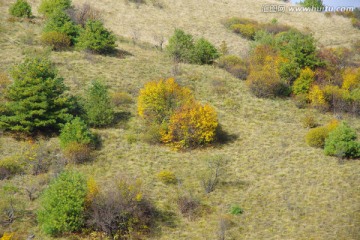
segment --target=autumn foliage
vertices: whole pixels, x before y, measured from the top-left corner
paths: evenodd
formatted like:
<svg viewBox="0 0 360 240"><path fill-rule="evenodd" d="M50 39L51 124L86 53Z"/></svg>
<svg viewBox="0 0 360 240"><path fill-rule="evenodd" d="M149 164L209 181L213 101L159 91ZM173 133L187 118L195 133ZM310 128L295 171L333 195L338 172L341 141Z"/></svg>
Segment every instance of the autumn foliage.
<svg viewBox="0 0 360 240"><path fill-rule="evenodd" d="M182 148L187 147L192 147L200 145L204 145L213 142L215 139L216 134L216 130L218 126L217 115L213 107L209 105L202 105L199 103L195 102L189 105L186 105L179 109L176 113L171 116L169 124L168 131L162 134L162 141L166 143L172 143L176 147Z"/></svg>
<svg viewBox="0 0 360 240"><path fill-rule="evenodd" d="M156 129L159 135L159 141L173 146L176 148L183 148L209 144L216 139L216 130L218 126L217 115L213 107L209 105L203 105L197 102L189 89L181 86L172 78L166 80L154 81L147 83L143 89L141 89L138 101L138 113L144 120L149 129ZM154 124L159 127L154 128Z"/></svg>

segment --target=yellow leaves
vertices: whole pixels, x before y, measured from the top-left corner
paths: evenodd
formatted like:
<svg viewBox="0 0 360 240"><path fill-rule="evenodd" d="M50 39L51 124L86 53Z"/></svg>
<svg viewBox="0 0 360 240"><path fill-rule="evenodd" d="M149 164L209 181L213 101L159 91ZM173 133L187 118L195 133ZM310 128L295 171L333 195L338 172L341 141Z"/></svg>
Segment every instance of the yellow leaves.
<svg viewBox="0 0 360 240"><path fill-rule="evenodd" d="M314 85L310 90L308 97L312 105L316 107L317 106L321 106L326 104L325 97L324 98L324 93L320 88L318 85Z"/></svg>
<svg viewBox="0 0 360 240"><path fill-rule="evenodd" d="M99 188L94 178L90 177L87 182L87 187L88 191L86 196L86 200L85 201L87 205L91 203L95 197L99 194Z"/></svg>
<svg viewBox="0 0 360 240"><path fill-rule="evenodd" d="M216 111L209 105L202 105L196 102L189 88L179 86L173 78L166 79L168 80L153 81L146 84L144 88L140 90L138 106L138 114L145 119L147 123L156 124L163 127L158 128L160 133L162 142L174 145L178 148L200 145L204 145L214 141L218 124Z"/></svg>
<svg viewBox="0 0 360 240"><path fill-rule="evenodd" d="M213 142L216 136L216 130L218 126L217 115L214 108L207 104L203 106L199 103L195 102L184 106L171 116L169 123L168 131L162 133L162 138L161 140L165 143L169 143L173 145L177 148L190 147L207 144Z"/></svg>
<svg viewBox="0 0 360 240"><path fill-rule="evenodd" d="M346 90L352 90L355 88L360 87L360 68L356 68L358 69L345 69L345 70L342 76L343 78L342 88Z"/></svg>
<svg viewBox="0 0 360 240"><path fill-rule="evenodd" d="M15 233L9 233L5 232L3 236L2 235L2 239L1 237L0 240L12 240L14 236Z"/></svg>
<svg viewBox="0 0 360 240"><path fill-rule="evenodd" d="M166 79L168 80L153 81L146 84L143 89L140 90L140 94L138 100L138 113L141 117L146 118L151 121L155 120L156 122L160 123L167 119L177 108L184 104L193 100L194 99L191 92L188 88L179 86L173 78Z"/></svg>

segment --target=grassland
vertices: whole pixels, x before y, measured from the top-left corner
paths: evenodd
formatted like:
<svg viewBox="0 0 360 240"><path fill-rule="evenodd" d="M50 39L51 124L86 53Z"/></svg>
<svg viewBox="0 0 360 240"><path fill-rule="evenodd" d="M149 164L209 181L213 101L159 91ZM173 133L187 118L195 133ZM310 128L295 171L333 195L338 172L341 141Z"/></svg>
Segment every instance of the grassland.
<svg viewBox="0 0 360 240"><path fill-rule="evenodd" d="M200 66L180 64L176 78L182 84L190 87L200 101L212 104L218 112L219 120L226 132L234 136L234 140L219 146L182 152L177 152L163 146L150 145L141 140L139 133L140 123L136 115L136 103L123 106L117 110L131 113L131 117L112 128L95 130L102 138L103 146L96 154L94 161L86 164L67 167L75 168L88 176L93 176L101 184L123 173L142 178L145 190L156 205L167 217L150 239L217 239L220 220L232 204L238 204L244 211L243 215L230 217L232 222L226 232L226 239L347 239L360 240L360 161L339 162L337 158L324 156L322 149L309 148L303 139L308 130L302 127L301 119L307 114L313 114L321 125L333 118L332 114L322 114L310 109L298 109L291 100L283 99L271 100L254 98L246 88L244 82L213 66ZM159 9L150 4L138 6L115 0L97 1L88 1L103 13L104 24L118 35L130 38L137 35L136 44L123 38L118 43L118 48L127 53L121 58L85 54L80 52L46 52L39 44L42 19L36 18L33 23L23 22L7 22L7 10L10 2L2 0L0 7L1 17L0 28L0 71L6 71L24 58L25 54L42 53L50 56L73 93L81 93L89 81L96 78L103 80L113 92L127 91L136 101L138 91L147 81L173 76L175 66L164 53L152 47L155 36L169 37L176 26L199 36L204 36L218 46L224 39L233 53L245 55L249 43L222 27L220 20L227 17L238 16L252 18L266 22L275 17L282 23L302 29L308 26L322 46L347 46L360 37L360 32L351 27L350 20L336 16L328 18L319 13L277 14L260 14L261 5L272 1L229 0L225 1L163 0L165 8ZM15 185L18 189L14 197L23 210L11 226L11 231L17 231L23 240L32 233L36 239L47 239L36 226L34 211L38 206L37 201L29 202L24 189L30 184L38 184L40 189L44 188L55 169L48 174L34 176L24 175L0 182L0 187ZM206 167L204 159L218 154L229 160L224 178L214 192L205 194L200 184L198 174ZM199 218L191 219L182 217L176 205L176 196L188 191L207 206ZM3 135L0 139L0 157L25 153L32 145ZM182 186L166 186L155 177L161 169L173 170L182 182ZM360 120L344 114L345 119L360 133ZM40 140L52 149L58 149L58 140L54 138ZM31 4L36 7L40 1L32 0ZM75 235L62 239L76 239ZM72 1L79 5L83 1Z"/></svg>

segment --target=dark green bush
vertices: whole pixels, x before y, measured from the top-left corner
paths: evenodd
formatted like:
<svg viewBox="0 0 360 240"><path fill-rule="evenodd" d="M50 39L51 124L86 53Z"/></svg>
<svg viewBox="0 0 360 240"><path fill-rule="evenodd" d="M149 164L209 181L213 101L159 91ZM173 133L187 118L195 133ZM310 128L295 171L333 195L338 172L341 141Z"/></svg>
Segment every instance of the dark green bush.
<svg viewBox="0 0 360 240"><path fill-rule="evenodd" d="M325 140L325 144L324 151L326 155L336 156L341 158L345 157L346 158L356 158L360 157L360 142L356 141L357 137L356 131L350 127L347 123L343 122L329 134L328 138Z"/></svg>
<svg viewBox="0 0 360 240"><path fill-rule="evenodd" d="M200 39L196 41L194 48L194 61L192 62L199 64L209 64L213 63L213 61L219 57L219 54L217 50L214 45L213 46L210 42L203 38L200 38Z"/></svg>
<svg viewBox="0 0 360 240"><path fill-rule="evenodd" d="M64 233L74 232L80 230L84 225L85 221L84 216L85 204L85 200L87 193L87 184L85 178L80 173L74 172L64 172L51 182L49 186L42 195L40 201L40 209L38 212L38 221L41 228L46 234L53 236L57 236Z"/></svg>
<svg viewBox="0 0 360 240"><path fill-rule="evenodd" d="M88 50L95 53L104 54L110 53L114 52L117 45L115 44L116 39L115 35L106 29L101 21L97 20L91 20L86 23L85 29L81 31L78 41L77 47L82 50Z"/></svg>
<svg viewBox="0 0 360 240"><path fill-rule="evenodd" d="M114 117L114 112L113 107L111 103L111 99L109 95L108 88L103 84L99 81L93 81L91 85L88 89L85 97L84 108L86 113L87 121L91 126L102 127L107 126L113 123Z"/></svg>
<svg viewBox="0 0 360 240"><path fill-rule="evenodd" d="M61 10L57 10L52 13L48 18L45 24L44 30L44 33L52 32L56 32L65 34L70 38L72 46L73 45L74 45L79 34L80 29L79 26L76 26L69 16L63 11Z"/></svg>
<svg viewBox="0 0 360 240"><path fill-rule="evenodd" d="M82 121L79 117L75 117L71 122L66 123L61 132L59 137L60 141L60 145L63 149L74 143L78 143L86 145L90 145L94 143L95 138L84 121Z"/></svg>
<svg viewBox="0 0 360 240"><path fill-rule="evenodd" d="M169 43L166 48L167 51L170 56L176 61L185 62L189 62L189 63L193 61L194 41L192 35L188 34L186 34L183 30L179 29L175 29L175 31L171 38L169 39Z"/></svg>
<svg viewBox="0 0 360 240"><path fill-rule="evenodd" d="M32 16L32 12L31 7L27 1L25 0L17 0L15 3L10 6L9 11L10 14L15 17L19 17L24 18L22 17L29 18Z"/></svg>
<svg viewBox="0 0 360 240"><path fill-rule="evenodd" d="M71 0L42 0L40 5L38 11L48 17L56 11L62 11L71 8Z"/></svg>
<svg viewBox="0 0 360 240"><path fill-rule="evenodd" d="M49 46L54 50L63 50L71 46L71 41L68 35L67 34L54 31L51 32L44 32L41 37L41 41L44 45Z"/></svg>
<svg viewBox="0 0 360 240"><path fill-rule="evenodd" d="M41 132L57 132L67 122L73 118L70 112L71 106L69 102L69 98L64 95L65 90L67 89L63 82L63 79L57 76L57 73L51 62L47 59L34 57L36 58L28 58L22 63L14 67L10 73L14 81L9 87L5 94L6 101L5 108L5 113L0 116L0 128L9 131L28 134L35 134Z"/></svg>

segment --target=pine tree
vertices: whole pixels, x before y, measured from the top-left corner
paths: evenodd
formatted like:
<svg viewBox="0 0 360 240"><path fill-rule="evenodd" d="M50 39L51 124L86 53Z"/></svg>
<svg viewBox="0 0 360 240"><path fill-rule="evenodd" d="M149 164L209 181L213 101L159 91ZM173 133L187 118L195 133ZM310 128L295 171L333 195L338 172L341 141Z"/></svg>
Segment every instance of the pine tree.
<svg viewBox="0 0 360 240"><path fill-rule="evenodd" d="M6 101L5 106L5 110L2 116L0 116L0 128L7 131L23 133L29 135L41 132L57 132L68 121L72 119L72 115L69 112L71 108L69 98L64 95L64 91L67 89L63 82L62 78L57 76L56 70L48 59L36 58L28 58L22 63L14 67L10 74L13 80L13 84L11 84L5 94Z"/></svg>
<svg viewBox="0 0 360 240"><path fill-rule="evenodd" d="M84 108L86 112L88 122L91 126L102 127L110 125L114 119L114 112L107 87L99 81L93 81L92 84L88 90L85 100L84 104Z"/></svg>

